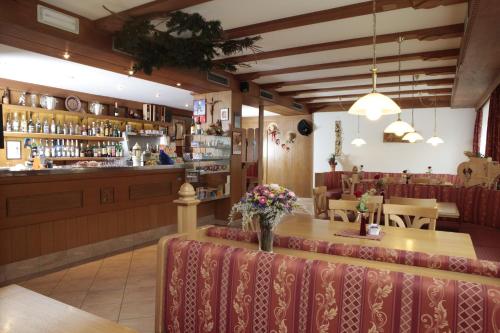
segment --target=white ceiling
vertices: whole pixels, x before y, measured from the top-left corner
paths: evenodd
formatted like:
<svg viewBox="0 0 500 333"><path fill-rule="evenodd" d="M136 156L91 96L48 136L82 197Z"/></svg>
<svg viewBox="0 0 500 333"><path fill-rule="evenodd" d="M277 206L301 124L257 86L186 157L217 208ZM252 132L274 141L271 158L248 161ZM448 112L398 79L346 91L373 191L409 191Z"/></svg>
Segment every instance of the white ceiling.
<svg viewBox="0 0 500 333"><path fill-rule="evenodd" d="M0 44L0 78L26 82L86 93L134 101L164 105L192 111L192 97L190 91L109 71L61 59L35 53Z"/></svg>
<svg viewBox="0 0 500 333"><path fill-rule="evenodd" d="M98 19L109 15L110 13L103 6L114 12L120 12L152 1L150 0L80 0L42 0L44 2L77 14L92 20Z"/></svg>

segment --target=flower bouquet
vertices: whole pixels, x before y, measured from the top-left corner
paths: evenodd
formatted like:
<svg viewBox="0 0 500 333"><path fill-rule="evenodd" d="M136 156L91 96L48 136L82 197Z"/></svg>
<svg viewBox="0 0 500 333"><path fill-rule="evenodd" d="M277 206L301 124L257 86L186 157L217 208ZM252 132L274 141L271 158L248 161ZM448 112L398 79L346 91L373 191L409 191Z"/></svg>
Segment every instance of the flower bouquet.
<svg viewBox="0 0 500 333"><path fill-rule="evenodd" d="M282 217L291 214L297 209L301 207L297 202L297 198L294 192L284 187L275 184L265 185L259 185L249 192L237 203L232 207L229 218L230 222L233 222L238 213L242 215L242 225L243 229L257 229L260 250L272 252L273 238L273 230L281 221Z"/></svg>

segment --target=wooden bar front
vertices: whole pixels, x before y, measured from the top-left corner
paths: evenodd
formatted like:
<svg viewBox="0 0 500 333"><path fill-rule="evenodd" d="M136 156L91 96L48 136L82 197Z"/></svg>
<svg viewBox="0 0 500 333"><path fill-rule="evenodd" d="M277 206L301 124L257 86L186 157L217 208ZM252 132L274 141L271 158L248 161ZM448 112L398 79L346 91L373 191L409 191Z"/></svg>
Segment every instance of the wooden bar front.
<svg viewBox="0 0 500 333"><path fill-rule="evenodd" d="M36 257L164 226L176 224L177 218L176 206L173 202L178 196L177 192L184 181L184 168L150 167L136 168L85 169L71 170L50 170L26 172L17 172L0 174L0 265Z"/></svg>

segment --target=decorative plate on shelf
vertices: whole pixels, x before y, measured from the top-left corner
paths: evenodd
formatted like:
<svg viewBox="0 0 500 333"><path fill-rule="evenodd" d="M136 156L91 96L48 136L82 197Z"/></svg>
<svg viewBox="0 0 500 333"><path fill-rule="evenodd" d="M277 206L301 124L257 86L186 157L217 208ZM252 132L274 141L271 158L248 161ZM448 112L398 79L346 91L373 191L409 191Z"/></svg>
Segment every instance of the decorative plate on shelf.
<svg viewBox="0 0 500 333"><path fill-rule="evenodd" d="M76 96L68 96L65 101L65 106L68 111L75 112L79 112L81 109L81 103L80 99Z"/></svg>

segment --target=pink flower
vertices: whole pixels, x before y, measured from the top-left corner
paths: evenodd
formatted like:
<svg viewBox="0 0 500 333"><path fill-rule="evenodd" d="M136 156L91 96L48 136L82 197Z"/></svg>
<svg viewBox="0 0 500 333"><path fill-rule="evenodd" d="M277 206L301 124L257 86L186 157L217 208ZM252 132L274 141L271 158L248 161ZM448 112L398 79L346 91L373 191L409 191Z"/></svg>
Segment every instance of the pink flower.
<svg viewBox="0 0 500 333"><path fill-rule="evenodd" d="M264 204L266 204L267 200L265 197L260 197L259 202L259 203L263 205Z"/></svg>
<svg viewBox="0 0 500 333"><path fill-rule="evenodd" d="M290 191L289 194L291 197L295 197L295 193L292 191Z"/></svg>
<svg viewBox="0 0 500 333"><path fill-rule="evenodd" d="M272 193L270 193L268 197L272 199L273 198L276 196Z"/></svg>

